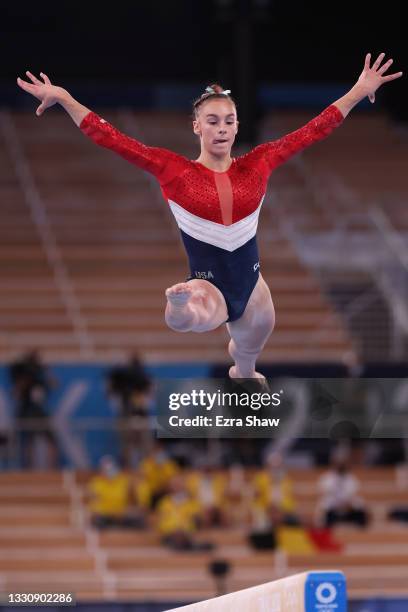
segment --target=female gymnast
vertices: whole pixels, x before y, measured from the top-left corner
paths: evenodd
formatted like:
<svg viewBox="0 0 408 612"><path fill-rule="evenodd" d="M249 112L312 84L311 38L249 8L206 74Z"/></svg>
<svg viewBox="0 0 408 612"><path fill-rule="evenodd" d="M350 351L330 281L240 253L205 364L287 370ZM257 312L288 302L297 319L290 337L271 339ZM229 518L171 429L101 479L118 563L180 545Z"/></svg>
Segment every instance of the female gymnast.
<svg viewBox="0 0 408 612"><path fill-rule="evenodd" d="M203 332L215 329L225 322L230 336L229 353L235 363L229 370L230 378L257 378L262 385L265 378L255 370L256 361L274 327L275 313L270 291L261 275L256 239L258 217L271 172L297 152L329 135L344 119L353 107L366 96L374 103L376 90L384 83L400 77L402 72L385 75L393 60L383 62L385 54L381 53L370 68L370 54L366 55L363 71L352 89L325 109L303 127L277 140L259 145L244 156L231 158L231 149L238 130L237 110L229 91L217 85L209 86L194 104L193 132L200 138L201 151L197 160L191 160L165 149L147 146L123 134L95 113L78 102L63 88L52 85L48 76L41 72L42 81L27 71L30 82L17 78L18 86L41 101L36 113L39 117L47 108L59 102L82 132L99 145L111 149L138 167L153 174L158 180L179 227L189 260L191 274L187 281L176 284L166 290L167 301L165 319L171 330Z"/></svg>

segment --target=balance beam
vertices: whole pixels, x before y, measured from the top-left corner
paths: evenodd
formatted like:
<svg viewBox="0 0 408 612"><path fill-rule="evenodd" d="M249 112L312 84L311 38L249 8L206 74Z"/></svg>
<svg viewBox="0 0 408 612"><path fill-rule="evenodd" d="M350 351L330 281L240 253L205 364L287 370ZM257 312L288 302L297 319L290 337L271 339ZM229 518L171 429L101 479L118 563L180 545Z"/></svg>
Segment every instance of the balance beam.
<svg viewBox="0 0 408 612"><path fill-rule="evenodd" d="M346 612L347 606L346 581L343 573L336 571L310 571L281 579L211 599L167 611L168 612L303 612Z"/></svg>

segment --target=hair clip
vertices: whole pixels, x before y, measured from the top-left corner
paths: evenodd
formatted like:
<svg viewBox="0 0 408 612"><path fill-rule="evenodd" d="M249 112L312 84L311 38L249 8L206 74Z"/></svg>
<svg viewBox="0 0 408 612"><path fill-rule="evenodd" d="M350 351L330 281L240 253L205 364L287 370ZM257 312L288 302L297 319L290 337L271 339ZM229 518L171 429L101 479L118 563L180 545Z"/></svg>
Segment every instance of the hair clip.
<svg viewBox="0 0 408 612"><path fill-rule="evenodd" d="M208 86L207 86L205 90L206 93L209 94L219 94L229 96L227 95L231 94L231 90L224 90L220 92L216 92L212 87ZM204 93L203 95L205 95Z"/></svg>

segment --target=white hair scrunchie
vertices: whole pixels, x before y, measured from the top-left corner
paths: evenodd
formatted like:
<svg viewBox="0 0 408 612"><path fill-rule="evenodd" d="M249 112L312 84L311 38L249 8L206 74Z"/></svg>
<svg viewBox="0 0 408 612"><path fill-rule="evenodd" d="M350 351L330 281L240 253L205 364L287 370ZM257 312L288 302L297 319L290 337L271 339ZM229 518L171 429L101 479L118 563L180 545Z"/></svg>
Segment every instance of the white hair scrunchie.
<svg viewBox="0 0 408 612"><path fill-rule="evenodd" d="M231 90L224 90L220 92L216 92L212 87L208 86L205 90L207 93L214 94L220 94L228 96L230 93L231 95Z"/></svg>

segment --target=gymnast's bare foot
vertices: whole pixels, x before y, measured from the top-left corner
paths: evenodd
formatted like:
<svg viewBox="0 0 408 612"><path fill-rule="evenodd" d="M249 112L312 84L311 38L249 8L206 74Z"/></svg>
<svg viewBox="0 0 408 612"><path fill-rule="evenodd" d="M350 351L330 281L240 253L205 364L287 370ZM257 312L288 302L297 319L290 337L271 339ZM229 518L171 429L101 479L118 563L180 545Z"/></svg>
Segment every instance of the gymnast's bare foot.
<svg viewBox="0 0 408 612"><path fill-rule="evenodd" d="M166 321L170 328L176 331L190 331L197 327L197 323L199 319L199 312L204 294L203 290L188 283L179 283L167 289L166 290L167 305L165 315Z"/></svg>
<svg viewBox="0 0 408 612"><path fill-rule="evenodd" d="M192 286L187 283L179 283L165 290L165 294L168 301L173 307L182 307L186 305L193 295L194 291Z"/></svg>

